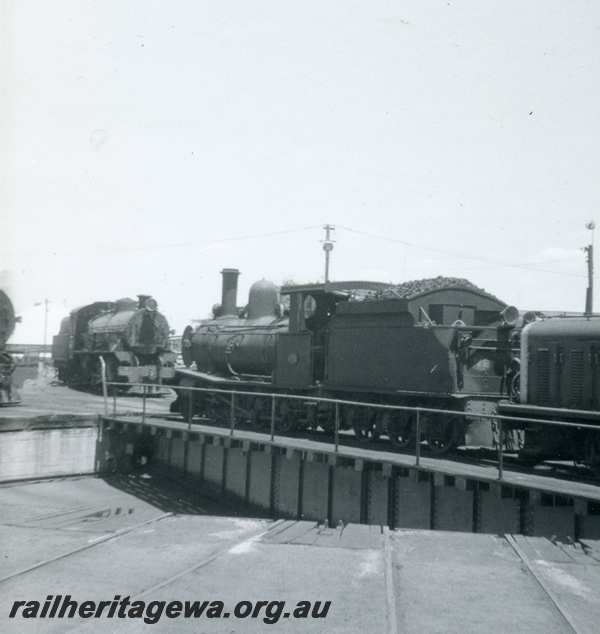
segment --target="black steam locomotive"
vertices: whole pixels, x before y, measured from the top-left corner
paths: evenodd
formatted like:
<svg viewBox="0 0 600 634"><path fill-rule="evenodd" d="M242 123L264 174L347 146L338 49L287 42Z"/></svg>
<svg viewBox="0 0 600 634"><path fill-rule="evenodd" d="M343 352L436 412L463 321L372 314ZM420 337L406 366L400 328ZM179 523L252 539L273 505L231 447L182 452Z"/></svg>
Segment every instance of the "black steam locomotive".
<svg viewBox="0 0 600 634"><path fill-rule="evenodd" d="M169 339L170 332L167 320L157 309L157 302L149 295L138 295L138 301L127 298L113 302L99 301L73 310L61 323L60 331L53 339L52 352L53 362L60 379L71 386L93 388L101 385L103 360L108 381L147 382L159 383L174 377L175 354L170 350Z"/></svg>
<svg viewBox="0 0 600 634"><path fill-rule="evenodd" d="M20 403L20 398L17 392L13 387L12 382L12 378L15 368L15 364L13 358L6 350L6 343L13 332L18 318L16 318L12 302L4 291L0 290L0 406L8 406Z"/></svg>
<svg viewBox="0 0 600 634"><path fill-rule="evenodd" d="M257 394L235 397L236 417L255 427L265 427L271 423L270 402L258 394L268 392L331 397L367 402L441 408L456 412L456 416L422 415L421 434L433 453L442 453L463 442L470 421L492 411L513 380L511 376L514 352L511 335L518 316L517 310L464 279L438 277L393 286L375 282L335 282L278 288L264 279L251 285L247 307L237 308L237 269L223 270L222 303L213 309L213 319L202 322L196 330L188 326L181 342L186 369L177 370L179 385L241 390ZM415 416L348 405L341 407L341 427L353 429L360 438L387 436L393 445L401 448L415 443ZM281 399L275 415L278 430L318 428L333 430L334 407L326 403ZM187 415L202 414L216 420L228 420L231 404L227 394L179 391L171 410ZM279 296L288 297L290 306L284 311Z"/></svg>

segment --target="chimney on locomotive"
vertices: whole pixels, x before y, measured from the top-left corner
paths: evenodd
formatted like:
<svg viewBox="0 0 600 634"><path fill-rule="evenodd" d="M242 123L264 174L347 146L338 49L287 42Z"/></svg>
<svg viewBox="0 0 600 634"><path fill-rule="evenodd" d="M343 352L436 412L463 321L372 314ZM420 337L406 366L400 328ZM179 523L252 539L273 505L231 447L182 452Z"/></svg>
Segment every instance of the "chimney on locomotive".
<svg viewBox="0 0 600 634"><path fill-rule="evenodd" d="M138 294L138 309L146 309L152 311L157 310L157 302L153 299L151 295L143 294Z"/></svg>
<svg viewBox="0 0 600 634"><path fill-rule="evenodd" d="M240 273L238 269L232 268L226 268L221 271L222 277L221 315L237 315L237 295L238 277Z"/></svg>

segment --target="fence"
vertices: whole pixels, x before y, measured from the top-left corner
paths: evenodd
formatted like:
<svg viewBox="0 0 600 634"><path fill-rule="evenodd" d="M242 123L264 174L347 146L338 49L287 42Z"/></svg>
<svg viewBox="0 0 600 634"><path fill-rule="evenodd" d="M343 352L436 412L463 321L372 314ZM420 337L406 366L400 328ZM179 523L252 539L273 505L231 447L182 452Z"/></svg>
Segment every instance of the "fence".
<svg viewBox="0 0 600 634"><path fill-rule="evenodd" d="M364 407L379 410L410 412L415 415L415 465L419 467L421 462L422 430L422 422L421 418L423 414L461 415L468 417L487 419L496 422L499 440L497 444L498 480L502 480L504 471L503 422L517 425L530 424L565 427L580 430L584 429L597 431L600 436L600 426L592 424L514 416L496 413L479 415L459 412L454 410L424 407L373 403L333 398L265 392L184 386L177 386L177 390L183 392L195 392L228 395L230 399L229 432L233 438L236 427L235 406L236 396L260 397L271 400L270 428L269 432L271 444L275 441L276 420L276 406L278 400L299 400L305 402L326 403L334 406L334 452L339 453L340 415L340 406ZM147 417L146 405L149 388L155 388L157 384L139 383L108 382L102 365L102 385L105 413L109 417L109 402L108 387L142 387L142 402L141 423L145 425ZM189 397L187 415L188 429L192 430L193 408L193 399ZM118 398L113 390L113 417L117 415L116 403Z"/></svg>

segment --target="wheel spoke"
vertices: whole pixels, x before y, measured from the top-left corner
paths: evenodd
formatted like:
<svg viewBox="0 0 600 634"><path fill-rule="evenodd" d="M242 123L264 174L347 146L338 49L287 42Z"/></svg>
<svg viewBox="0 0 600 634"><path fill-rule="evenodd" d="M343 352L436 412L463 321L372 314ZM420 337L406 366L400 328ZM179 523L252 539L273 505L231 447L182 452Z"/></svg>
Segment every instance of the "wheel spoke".
<svg viewBox="0 0 600 634"><path fill-rule="evenodd" d="M406 449L414 444L415 424L415 419L414 415L408 412L401 412L389 416L387 423L387 431L390 442L395 448L402 449Z"/></svg>
<svg viewBox="0 0 600 634"><path fill-rule="evenodd" d="M373 417L362 411L357 411L351 407L346 413L346 423L351 426L357 439L361 442L368 442L374 435L374 430Z"/></svg>
<svg viewBox="0 0 600 634"><path fill-rule="evenodd" d="M353 424L353 430L355 435L358 440L362 442L365 442L369 440L369 434L367 429L359 424Z"/></svg>

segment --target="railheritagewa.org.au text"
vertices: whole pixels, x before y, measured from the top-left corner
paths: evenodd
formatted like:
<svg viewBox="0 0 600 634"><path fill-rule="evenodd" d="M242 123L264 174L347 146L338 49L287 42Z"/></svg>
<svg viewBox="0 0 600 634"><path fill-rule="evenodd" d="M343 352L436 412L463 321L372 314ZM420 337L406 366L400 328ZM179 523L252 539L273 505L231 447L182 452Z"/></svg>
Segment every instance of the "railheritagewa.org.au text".
<svg viewBox="0 0 600 634"><path fill-rule="evenodd" d="M171 601L157 600L146 601L133 599L129 596L115 595L111 600L75 600L70 594L61 595L47 595L44 600L19 600L13 602L8 615L10 619L97 619L101 618L118 619L140 619L147 624L157 624L162 618L171 619L260 619L264 623L269 625L277 623L282 619L323 619L327 617L331 606L331 601L318 601L302 600L292 603L281 600L262 600L256 601L242 600L228 607L224 601L218 600Z"/></svg>

